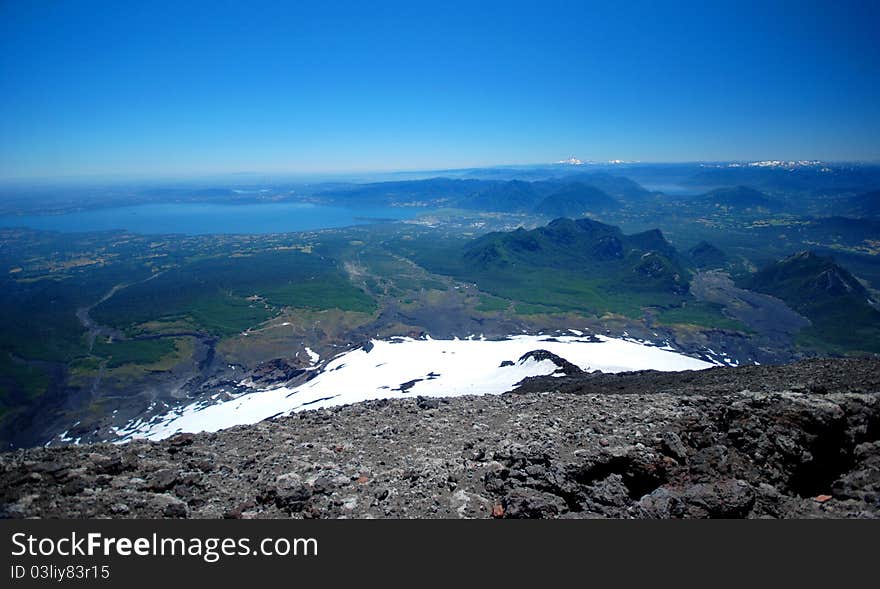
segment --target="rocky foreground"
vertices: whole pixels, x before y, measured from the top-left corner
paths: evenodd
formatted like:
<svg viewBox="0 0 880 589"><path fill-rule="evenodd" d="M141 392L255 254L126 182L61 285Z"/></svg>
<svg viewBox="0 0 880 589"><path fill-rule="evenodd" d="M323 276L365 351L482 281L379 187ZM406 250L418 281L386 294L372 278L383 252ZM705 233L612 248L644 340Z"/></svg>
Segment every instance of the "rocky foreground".
<svg viewBox="0 0 880 589"><path fill-rule="evenodd" d="M703 372L578 375L529 379L515 393L493 396L370 402L328 410L312 411L210 434L181 434L164 442L32 449L0 454L0 485L4 517L334 518L339 517L445 518L534 517L590 518L765 517L880 517L880 360L810 360L783 367L714 368Z"/></svg>

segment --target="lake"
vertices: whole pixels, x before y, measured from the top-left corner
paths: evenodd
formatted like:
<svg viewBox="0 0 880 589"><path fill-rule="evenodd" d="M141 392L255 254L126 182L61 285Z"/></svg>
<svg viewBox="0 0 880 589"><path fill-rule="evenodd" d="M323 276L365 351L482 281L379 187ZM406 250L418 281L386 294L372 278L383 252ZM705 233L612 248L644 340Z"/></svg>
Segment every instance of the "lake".
<svg viewBox="0 0 880 589"><path fill-rule="evenodd" d="M124 230L144 234L258 234L291 232L343 227L377 222L407 219L430 211L426 209L407 207L362 207L354 208L298 203L236 204L185 203L166 203L99 209L54 215L0 216L0 227L18 227L65 232Z"/></svg>

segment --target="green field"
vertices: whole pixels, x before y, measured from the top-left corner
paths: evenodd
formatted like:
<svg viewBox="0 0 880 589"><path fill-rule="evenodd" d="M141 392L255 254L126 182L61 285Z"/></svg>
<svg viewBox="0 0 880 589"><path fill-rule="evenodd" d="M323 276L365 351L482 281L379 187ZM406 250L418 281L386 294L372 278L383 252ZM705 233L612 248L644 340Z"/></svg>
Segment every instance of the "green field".
<svg viewBox="0 0 880 589"><path fill-rule="evenodd" d="M126 340L109 342L105 340L96 341L92 351L94 355L107 360L107 368L111 369L128 364L152 364L158 362L164 357L175 352L175 344L173 339L169 338L141 340Z"/></svg>
<svg viewBox="0 0 880 589"><path fill-rule="evenodd" d="M338 308L343 310L372 311L376 304L359 289L351 284L333 260L297 251L272 251L241 257L221 257L201 260L166 272L151 280L126 288L93 310L93 317L99 322L125 329L150 321L188 319L198 328L212 334L227 336L255 326L276 315L282 307L298 307L312 309Z"/></svg>
<svg viewBox="0 0 880 589"><path fill-rule="evenodd" d="M477 311L484 312L498 312L507 310L510 307L511 301L490 296L482 295L479 298L479 302L475 308Z"/></svg>
<svg viewBox="0 0 880 589"><path fill-rule="evenodd" d="M462 268L456 277L476 284L480 290L501 299L516 301L515 309L517 313L524 314L573 311L599 315L610 312L636 318L642 317L644 307L650 306L679 304L682 296L661 292L644 292L616 288L612 280L587 276L579 273L553 269L531 269L514 272L506 272L489 270L477 274Z"/></svg>
<svg viewBox="0 0 880 589"><path fill-rule="evenodd" d="M266 290L263 295L270 304L278 306L302 308L316 310L335 308L343 310L372 313L376 307L376 302L362 291L353 287L349 281L342 276L321 276L297 282L293 282L277 288Z"/></svg>

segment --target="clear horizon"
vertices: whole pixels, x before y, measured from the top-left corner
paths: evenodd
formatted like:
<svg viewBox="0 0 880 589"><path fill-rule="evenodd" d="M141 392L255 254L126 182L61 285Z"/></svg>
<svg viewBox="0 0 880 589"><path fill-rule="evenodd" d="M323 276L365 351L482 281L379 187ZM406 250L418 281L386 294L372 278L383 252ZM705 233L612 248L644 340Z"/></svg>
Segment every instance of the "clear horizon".
<svg viewBox="0 0 880 589"><path fill-rule="evenodd" d="M867 2L746 2L730 5L634 3L619 8L597 3L444 4L443 9L393 2L370 8L346 2L331 9L261 3L154 3L142 6L86 0L58 4L12 3L0 4L0 180L5 182L97 178L195 178L243 174L321 176L410 172L549 163L574 155L585 161L625 160L652 163L800 160L876 163L880 159L880 46L874 41L880 6Z"/></svg>
<svg viewBox="0 0 880 589"><path fill-rule="evenodd" d="M412 174L416 176L433 177L442 177L444 172L462 172L468 170L482 170L512 168L538 169L562 163L558 160L546 162L502 163L436 168L402 168L299 171L301 170L256 170L172 173L120 172L115 173L44 176L0 177L0 183L5 185L28 184L100 183L153 182L161 183L172 182L212 182L220 180L231 181L238 177L242 179L261 176L273 180L322 181L352 177L387 176ZM569 166L569 170L613 169L619 165L622 172L628 166L720 165L724 164L775 161L790 163L814 161L832 166L880 166L880 160L820 160L816 158L769 158L765 159L662 161L626 161L616 163L612 160L596 161L584 161L583 165Z"/></svg>

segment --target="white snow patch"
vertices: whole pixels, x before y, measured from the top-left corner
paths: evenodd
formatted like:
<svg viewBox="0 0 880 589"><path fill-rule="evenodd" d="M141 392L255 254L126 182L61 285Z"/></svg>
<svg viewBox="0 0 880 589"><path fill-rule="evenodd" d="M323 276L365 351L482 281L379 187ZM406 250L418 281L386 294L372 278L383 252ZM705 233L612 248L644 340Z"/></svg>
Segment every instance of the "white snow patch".
<svg viewBox="0 0 880 589"><path fill-rule="evenodd" d="M214 404L199 402L177 408L146 421L134 420L118 431L126 440L135 436L158 440L182 432L214 431L308 409L316 409L376 399L423 396L446 397L503 393L508 391L526 377L552 374L558 367L551 361L528 358L520 363L519 358L530 351L541 349L547 350L586 370L610 372L650 369L665 371L706 369L714 364L664 349L621 339L597 336L600 341L588 341L575 336L557 336L553 342L535 335L518 335L499 342L473 338L446 340L399 338L373 341L369 352L362 348L347 351L328 362L312 380L293 388L283 387L248 392L228 401ZM512 361L514 365L500 366L503 361Z"/></svg>
<svg viewBox="0 0 880 589"><path fill-rule="evenodd" d="M309 357L311 361L312 365L316 364L318 363L320 359L320 355L312 350L308 347L304 347L305 351Z"/></svg>

